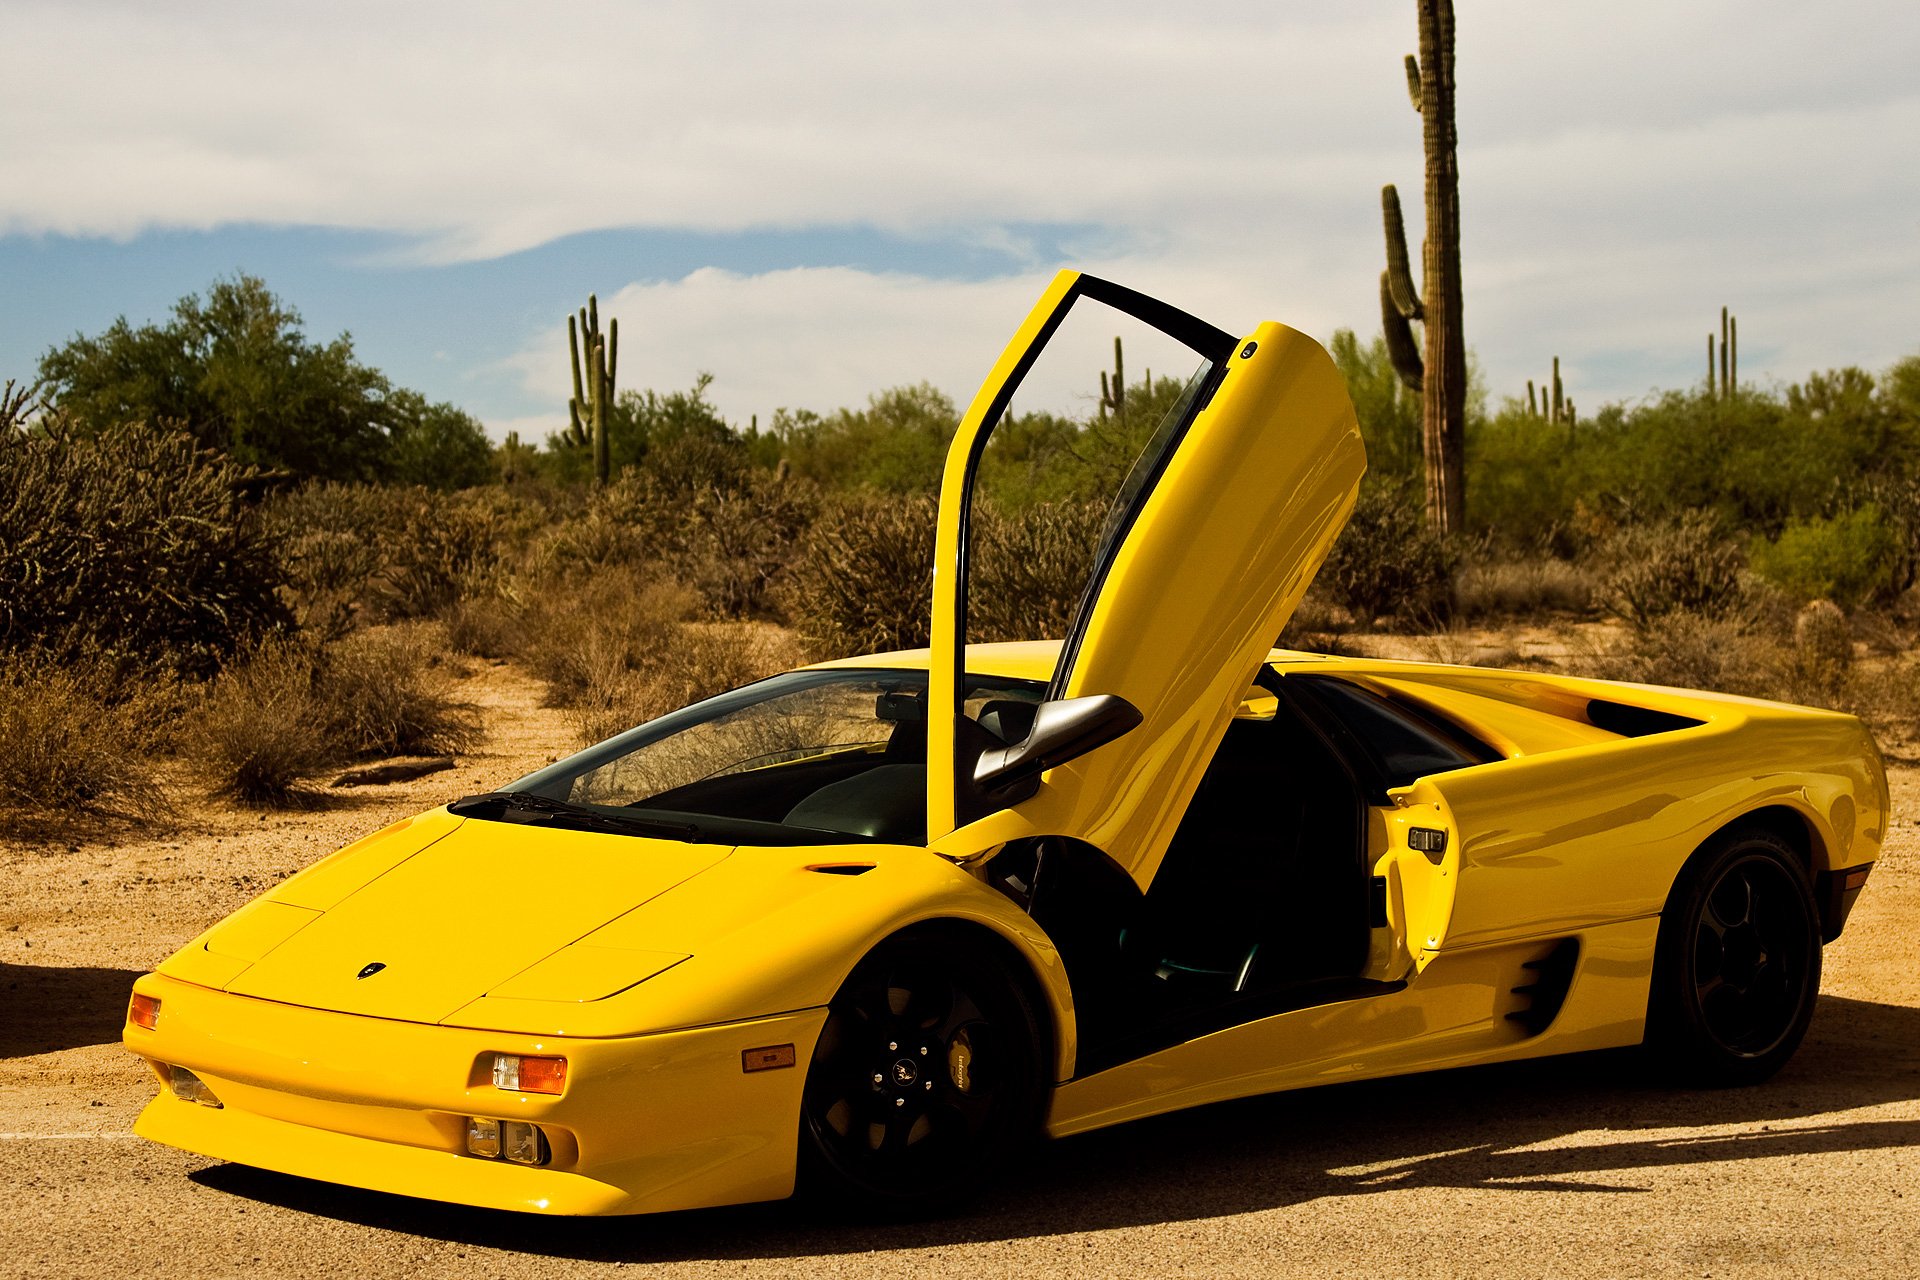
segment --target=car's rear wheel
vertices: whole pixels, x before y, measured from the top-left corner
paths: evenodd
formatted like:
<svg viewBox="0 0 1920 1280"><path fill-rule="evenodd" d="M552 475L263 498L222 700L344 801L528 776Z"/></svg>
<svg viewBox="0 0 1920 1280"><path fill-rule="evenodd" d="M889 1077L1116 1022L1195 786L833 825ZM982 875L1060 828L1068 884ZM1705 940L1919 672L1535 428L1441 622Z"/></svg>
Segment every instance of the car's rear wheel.
<svg viewBox="0 0 1920 1280"><path fill-rule="evenodd" d="M1709 841L1689 862L1661 918L1647 1039L1662 1065L1691 1082L1716 1085L1754 1084L1773 1075L1795 1052L1811 1020L1821 973L1821 932L1807 869L1791 847L1776 834L1760 828L1736 828Z"/></svg>
<svg viewBox="0 0 1920 1280"><path fill-rule="evenodd" d="M1036 1134L1044 1095L1040 1024L1027 990L994 952L959 929L925 927L896 935L877 948L850 975L832 1002L804 1087L801 1132L802 1190L846 1208L887 1213L917 1213L950 1202L973 1188L1020 1143Z"/></svg>

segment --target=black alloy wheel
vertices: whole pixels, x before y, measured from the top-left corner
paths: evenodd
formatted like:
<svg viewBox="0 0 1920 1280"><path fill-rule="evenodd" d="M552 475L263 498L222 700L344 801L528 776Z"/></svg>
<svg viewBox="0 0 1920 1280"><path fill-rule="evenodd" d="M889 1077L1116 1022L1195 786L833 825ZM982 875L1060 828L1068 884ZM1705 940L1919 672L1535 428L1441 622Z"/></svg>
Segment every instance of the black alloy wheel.
<svg viewBox="0 0 1920 1280"><path fill-rule="evenodd" d="M1795 1051L1807 1028L1817 998L1821 967L1821 932L1807 869L1793 849L1771 831L1755 828L1725 832L1703 847L1689 863L1662 917L1647 1038L1669 1065L1694 1082L1716 1085L1755 1084L1775 1073Z"/></svg>
<svg viewBox="0 0 1920 1280"><path fill-rule="evenodd" d="M855 968L833 1000L811 1064L803 1093L801 1147L803 1189L844 1207L895 1214L921 1212L950 1203L976 1186L1017 1144L1037 1133L1044 1091L1039 1022L1024 987L995 955L961 930L925 926L889 938Z"/></svg>

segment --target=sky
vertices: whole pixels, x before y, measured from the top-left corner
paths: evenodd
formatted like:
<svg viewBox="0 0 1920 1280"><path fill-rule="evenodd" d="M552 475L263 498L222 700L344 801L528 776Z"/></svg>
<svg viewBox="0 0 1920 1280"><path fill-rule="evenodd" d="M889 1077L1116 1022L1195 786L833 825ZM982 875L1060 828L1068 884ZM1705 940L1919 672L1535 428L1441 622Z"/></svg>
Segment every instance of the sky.
<svg viewBox="0 0 1920 1280"><path fill-rule="evenodd" d="M964 403L1055 269L1069 265L1133 285L1236 332L1277 319L1326 340L1338 326L1377 333L1381 184L1397 183L1417 242L1423 153L1400 59L1416 47L1414 0L1346 0L1201 10L1159 3L756 3L243 3L2 0L8 62L0 103L0 377L29 378L46 349L115 320L162 321L176 299L240 271L263 277L320 341L349 332L359 357L399 382L534 439L564 422L569 380L564 318L592 292L621 323L620 385L670 390L712 373L711 399L739 425L783 407L832 411L886 387L927 380ZM1555 356L1581 411L1698 381L1722 304L1738 315L1742 380L1783 384L1840 364L1878 369L1920 350L1920 18L1909 0L1613 0L1604 6L1456 0L1465 335L1495 401L1544 376ZM1100 353L1089 348L1086 383L1096 393Z"/></svg>

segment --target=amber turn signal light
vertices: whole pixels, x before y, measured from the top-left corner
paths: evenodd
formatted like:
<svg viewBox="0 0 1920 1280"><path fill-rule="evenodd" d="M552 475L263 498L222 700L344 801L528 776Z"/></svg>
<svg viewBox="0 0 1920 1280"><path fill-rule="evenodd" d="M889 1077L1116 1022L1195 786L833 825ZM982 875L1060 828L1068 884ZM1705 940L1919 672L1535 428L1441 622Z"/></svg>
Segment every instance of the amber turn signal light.
<svg viewBox="0 0 1920 1280"><path fill-rule="evenodd" d="M156 1028L162 1001L155 997L137 993L132 996L129 1008L128 1019L131 1024L142 1029L152 1030Z"/></svg>
<svg viewBox="0 0 1920 1280"><path fill-rule="evenodd" d="M566 1059L559 1057L545 1057L495 1054L493 1081L497 1088L510 1091L558 1095L564 1091L567 1068Z"/></svg>

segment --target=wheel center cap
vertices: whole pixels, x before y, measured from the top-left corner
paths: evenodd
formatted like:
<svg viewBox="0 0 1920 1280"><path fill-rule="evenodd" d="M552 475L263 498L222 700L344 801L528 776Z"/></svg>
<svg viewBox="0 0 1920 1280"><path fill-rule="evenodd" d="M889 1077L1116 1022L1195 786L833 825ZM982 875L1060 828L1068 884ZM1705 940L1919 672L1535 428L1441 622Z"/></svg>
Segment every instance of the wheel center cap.
<svg viewBox="0 0 1920 1280"><path fill-rule="evenodd" d="M918 1077L918 1068L915 1062L906 1058L901 1058L892 1065L891 1073L893 1082L897 1087L905 1088L914 1084Z"/></svg>

